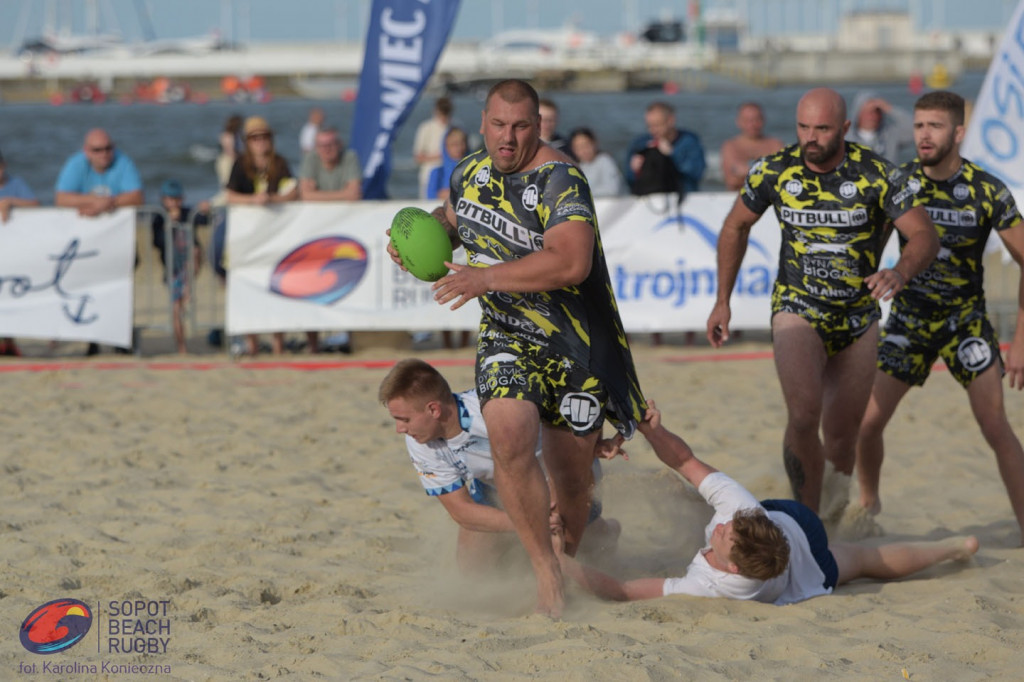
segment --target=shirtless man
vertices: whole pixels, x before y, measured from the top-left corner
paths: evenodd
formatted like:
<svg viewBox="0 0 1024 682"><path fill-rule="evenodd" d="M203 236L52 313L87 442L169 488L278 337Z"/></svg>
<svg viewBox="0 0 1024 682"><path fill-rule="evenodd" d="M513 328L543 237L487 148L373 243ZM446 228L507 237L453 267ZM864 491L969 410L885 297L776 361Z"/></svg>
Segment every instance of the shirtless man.
<svg viewBox="0 0 1024 682"><path fill-rule="evenodd" d="M777 138L764 136L764 115L761 105L755 102L749 101L741 104L737 110L736 125L740 133L722 143L720 150L720 158L723 181L727 189L734 191L742 188L748 171L753 161L761 157L775 153L785 146L783 142Z"/></svg>

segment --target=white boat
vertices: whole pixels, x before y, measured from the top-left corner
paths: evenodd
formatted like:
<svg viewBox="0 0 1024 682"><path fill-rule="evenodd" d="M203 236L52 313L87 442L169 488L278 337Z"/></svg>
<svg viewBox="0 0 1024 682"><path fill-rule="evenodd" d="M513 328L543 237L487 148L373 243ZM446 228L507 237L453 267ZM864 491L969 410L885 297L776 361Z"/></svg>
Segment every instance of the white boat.
<svg viewBox="0 0 1024 682"><path fill-rule="evenodd" d="M350 101L354 99L358 89L358 79L351 77L290 77L289 83L293 90L302 97L310 99L325 100L343 100Z"/></svg>

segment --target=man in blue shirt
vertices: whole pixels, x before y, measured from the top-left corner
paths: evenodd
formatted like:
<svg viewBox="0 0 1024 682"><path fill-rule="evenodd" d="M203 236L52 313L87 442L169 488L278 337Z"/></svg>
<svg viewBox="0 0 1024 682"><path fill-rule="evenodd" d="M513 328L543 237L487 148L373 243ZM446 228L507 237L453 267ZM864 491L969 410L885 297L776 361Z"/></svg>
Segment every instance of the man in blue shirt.
<svg viewBox="0 0 1024 682"><path fill-rule="evenodd" d="M141 178L132 160L116 150L107 132L98 128L89 131L85 137L83 149L70 157L59 174L56 185L56 206L74 208L83 216L95 216L126 206L138 206L144 204L144 198Z"/></svg>
<svg viewBox="0 0 1024 682"><path fill-rule="evenodd" d="M0 153L0 221L6 223L9 219L12 208L18 206L39 206L39 202L30 188L20 177L9 175L6 171L6 162Z"/></svg>
<svg viewBox="0 0 1024 682"><path fill-rule="evenodd" d="M71 156L64 165L58 177L55 189L55 206L75 208L81 216L94 217L127 206L140 206L145 202L141 179L134 162L127 156L117 151L108 133L102 129L96 128L86 134L82 150ZM98 343L90 343L86 355L96 355L99 351ZM121 352L131 352L124 349L117 349Z"/></svg>
<svg viewBox="0 0 1024 682"><path fill-rule="evenodd" d="M653 102L646 108L645 121L648 132L635 138L628 148L626 170L626 179L636 195L650 193L651 189L646 190L637 183L638 178L646 185L653 168L657 166L656 174L662 173L662 168L676 171L675 186L671 189L664 187L651 188L655 191L676 191L682 194L697 191L706 167L705 153L698 136L688 130L677 128L674 110L669 104L662 102Z"/></svg>

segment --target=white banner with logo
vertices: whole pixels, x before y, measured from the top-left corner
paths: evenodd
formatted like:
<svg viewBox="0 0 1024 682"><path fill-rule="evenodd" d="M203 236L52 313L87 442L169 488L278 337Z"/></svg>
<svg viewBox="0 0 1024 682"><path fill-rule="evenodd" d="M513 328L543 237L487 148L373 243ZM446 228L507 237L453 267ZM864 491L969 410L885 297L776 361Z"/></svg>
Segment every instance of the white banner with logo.
<svg viewBox="0 0 1024 682"><path fill-rule="evenodd" d="M434 302L430 286L395 267L386 253L386 230L396 212L409 203L364 201L355 203L298 203L270 207L231 207L228 222L228 266L227 327L230 334L278 331L327 330L476 330L479 320L479 306L470 303L455 312ZM611 280L627 332L703 331L716 295L716 253L718 232L736 196L731 193L701 193L688 196L680 212L664 210L668 204L664 197L606 199L597 201L599 222ZM732 299L734 329L768 329L770 322L770 293L777 269L781 233L771 210L754 227ZM464 262L464 251L456 251L457 262ZM413 204L430 211L436 204Z"/></svg>
<svg viewBox="0 0 1024 682"><path fill-rule="evenodd" d="M72 209L14 209L9 221L0 227L0 336L97 342L122 347L131 346L133 306L133 274L135 255L135 209L126 208L94 218L82 218Z"/></svg>

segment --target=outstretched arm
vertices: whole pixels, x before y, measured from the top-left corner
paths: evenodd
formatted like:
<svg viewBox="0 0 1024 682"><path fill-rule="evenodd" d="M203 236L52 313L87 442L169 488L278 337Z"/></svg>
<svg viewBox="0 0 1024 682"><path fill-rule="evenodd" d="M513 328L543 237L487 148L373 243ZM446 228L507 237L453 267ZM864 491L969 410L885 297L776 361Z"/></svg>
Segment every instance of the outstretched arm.
<svg viewBox="0 0 1024 682"><path fill-rule="evenodd" d="M648 400L648 410L643 421L638 428L651 445L660 460L681 475L692 485L698 488L706 476L718 470L696 458L688 444L680 437L666 429L661 423L661 414L653 400Z"/></svg>
<svg viewBox="0 0 1024 682"><path fill-rule="evenodd" d="M663 587L665 580L661 578L645 578L622 582L594 568L586 566L564 553L564 532L559 528L554 531L552 542L563 573L580 585L584 590L602 599L614 601L632 601L656 598L663 596Z"/></svg>

